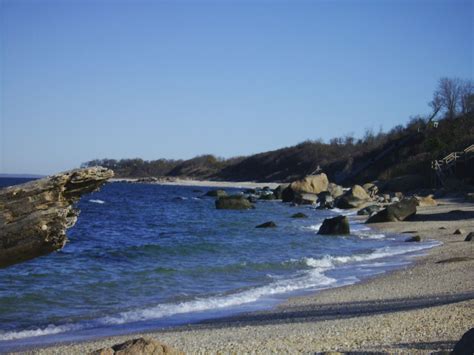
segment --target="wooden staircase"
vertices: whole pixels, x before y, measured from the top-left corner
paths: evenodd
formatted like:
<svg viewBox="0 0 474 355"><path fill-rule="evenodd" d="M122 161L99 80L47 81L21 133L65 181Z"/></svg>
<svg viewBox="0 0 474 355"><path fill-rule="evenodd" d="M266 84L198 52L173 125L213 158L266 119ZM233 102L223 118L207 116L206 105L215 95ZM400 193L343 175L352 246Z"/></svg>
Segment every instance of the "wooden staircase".
<svg viewBox="0 0 474 355"><path fill-rule="evenodd" d="M442 159L432 161L432 168L435 172L437 179L443 187L446 187L446 178L455 174L455 169L457 164L462 161L465 162L470 159L474 158L474 143L460 152L453 152L448 155Z"/></svg>

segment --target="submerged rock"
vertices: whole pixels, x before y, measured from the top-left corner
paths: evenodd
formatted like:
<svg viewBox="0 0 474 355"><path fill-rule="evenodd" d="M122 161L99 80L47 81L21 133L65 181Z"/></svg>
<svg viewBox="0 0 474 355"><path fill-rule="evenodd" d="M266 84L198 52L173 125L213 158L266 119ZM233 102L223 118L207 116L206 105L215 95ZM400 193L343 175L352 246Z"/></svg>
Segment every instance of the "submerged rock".
<svg viewBox="0 0 474 355"><path fill-rule="evenodd" d="M232 196L227 196L219 197L215 202L216 209L224 209L241 210L250 209L254 207L248 199L243 196L239 195L230 195Z"/></svg>
<svg viewBox="0 0 474 355"><path fill-rule="evenodd" d="M221 189L216 189L218 190L211 190L206 193L205 196L221 198L220 197L228 196L227 195L226 191Z"/></svg>
<svg viewBox="0 0 474 355"><path fill-rule="evenodd" d="M401 201L388 206L369 218L366 223L392 222L398 221L402 221L411 216L416 214L416 202L411 199L405 199Z"/></svg>
<svg viewBox="0 0 474 355"><path fill-rule="evenodd" d="M318 234L327 235L343 235L350 234L350 229L348 217L340 215L332 218L325 219L318 232Z"/></svg>
<svg viewBox="0 0 474 355"><path fill-rule="evenodd" d="M165 355L163 354L172 355L184 355L184 353L150 338L137 338L112 346L113 347L99 349L89 354L90 355Z"/></svg>
<svg viewBox="0 0 474 355"><path fill-rule="evenodd" d="M73 205L84 194L97 190L105 181L113 176L113 171L102 167L89 168L72 170L29 182L24 184L8 187L0 190L0 268L40 256L63 248L67 241L66 230L74 225L77 219L78 212Z"/></svg>
<svg viewBox="0 0 474 355"><path fill-rule="evenodd" d="M298 213L296 213L291 216L291 218L307 218L309 217L305 214L300 212Z"/></svg>
<svg viewBox="0 0 474 355"><path fill-rule="evenodd" d="M266 222L255 227L258 228L274 228L278 226L272 221L268 221L270 222Z"/></svg>

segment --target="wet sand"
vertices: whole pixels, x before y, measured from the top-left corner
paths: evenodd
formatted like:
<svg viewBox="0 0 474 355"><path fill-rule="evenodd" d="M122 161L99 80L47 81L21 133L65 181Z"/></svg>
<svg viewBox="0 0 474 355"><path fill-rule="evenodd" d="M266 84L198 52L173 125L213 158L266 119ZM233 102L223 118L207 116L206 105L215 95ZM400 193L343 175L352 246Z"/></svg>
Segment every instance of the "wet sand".
<svg viewBox="0 0 474 355"><path fill-rule="evenodd" d="M292 298L271 311L251 313L189 326L141 334L133 334L73 344L62 344L27 352L38 354L81 354L141 336L148 336L190 354L241 353L301 353L306 354L329 351L382 351L412 354L425 354L444 349L451 349L464 332L474 326L474 279L471 274L474 267L474 241L465 243L464 239L469 232L474 231L474 205L457 200L440 200L440 205L435 207L421 207L413 221L373 224L372 226L386 232L419 235L424 239L437 240L444 244L428 251L426 255L416 258L414 263L392 272L381 275L353 285L326 290L312 295ZM466 231L460 235L453 234L458 227Z"/></svg>

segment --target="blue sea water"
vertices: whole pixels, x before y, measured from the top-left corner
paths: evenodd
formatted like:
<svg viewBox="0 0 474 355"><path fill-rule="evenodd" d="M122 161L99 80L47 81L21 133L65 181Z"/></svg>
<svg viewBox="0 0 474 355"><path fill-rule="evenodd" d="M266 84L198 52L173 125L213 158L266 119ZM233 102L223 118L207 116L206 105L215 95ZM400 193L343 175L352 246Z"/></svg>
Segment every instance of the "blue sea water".
<svg viewBox="0 0 474 355"><path fill-rule="evenodd" d="M70 241L61 251L0 270L0 351L21 345L42 344L55 341L82 339L189 323L249 311L270 308L290 296L353 283L370 276L407 264L410 257L434 246L434 242L406 243L403 236L381 234L356 221L351 221L352 234L348 236L322 236L316 234L322 221L343 211L323 211L308 207L292 207L278 201L259 201L254 210L243 211L215 210L213 198L202 197L209 188L118 183L108 183L100 191L83 197L78 204L81 213L77 223L68 233ZM278 228L258 229L254 226L270 220L276 221ZM290 219L295 212L303 212L310 217L306 219ZM233 194L242 190L226 189Z"/></svg>

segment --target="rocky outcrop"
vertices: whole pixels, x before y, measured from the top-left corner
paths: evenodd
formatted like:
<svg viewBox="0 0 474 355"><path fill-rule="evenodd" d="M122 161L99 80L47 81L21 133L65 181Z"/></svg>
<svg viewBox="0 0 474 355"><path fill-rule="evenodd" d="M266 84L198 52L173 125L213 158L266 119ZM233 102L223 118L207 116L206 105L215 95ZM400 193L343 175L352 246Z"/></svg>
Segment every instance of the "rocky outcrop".
<svg viewBox="0 0 474 355"><path fill-rule="evenodd" d="M4 267L40 256L61 249L67 243L66 230L74 225L77 219L78 212L73 205L84 194L97 190L105 181L113 176L113 171L100 167L87 168L69 171L19 185L8 187L0 190L0 267Z"/></svg>
<svg viewBox="0 0 474 355"><path fill-rule="evenodd" d="M371 200L370 197L364 189L364 188L359 185L354 185L353 187L337 200L336 206L342 209L346 209L359 208L365 203Z"/></svg>
<svg viewBox="0 0 474 355"><path fill-rule="evenodd" d="M392 204L388 206L369 218L366 223L392 222L397 221L402 221L411 216L416 214L416 202L412 199L403 199L402 201Z"/></svg>
<svg viewBox="0 0 474 355"><path fill-rule="evenodd" d="M316 195L323 191L327 191L329 183L327 176L323 173L316 175L309 175L302 179L292 182L282 193L282 198L284 202L289 202L293 201L297 194L301 194L305 193L316 194Z"/></svg>
<svg viewBox="0 0 474 355"><path fill-rule="evenodd" d="M253 208L253 206L251 202L243 196L239 195L232 195L230 196L225 196L218 198L215 202L216 209L223 209L240 210L244 210Z"/></svg>
<svg viewBox="0 0 474 355"><path fill-rule="evenodd" d="M184 353L150 338L137 338L112 346L113 347L99 349L89 354L90 355L166 355L184 355Z"/></svg>
<svg viewBox="0 0 474 355"><path fill-rule="evenodd" d="M345 235L350 234L350 229L348 217L340 215L333 218L329 218L324 220L317 234L328 235Z"/></svg>

